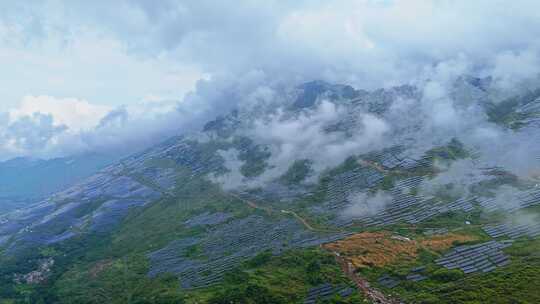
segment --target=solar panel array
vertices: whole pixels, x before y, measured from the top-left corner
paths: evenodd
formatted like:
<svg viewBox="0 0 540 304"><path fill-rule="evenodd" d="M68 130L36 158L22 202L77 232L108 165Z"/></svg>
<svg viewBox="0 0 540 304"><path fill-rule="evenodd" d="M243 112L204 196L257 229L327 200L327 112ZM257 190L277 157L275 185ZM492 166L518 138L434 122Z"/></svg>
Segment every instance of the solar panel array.
<svg viewBox="0 0 540 304"><path fill-rule="evenodd" d="M406 279L410 281L417 282L422 281L428 278L424 275L420 274L410 274L408 275L407 275Z"/></svg>
<svg viewBox="0 0 540 304"><path fill-rule="evenodd" d="M467 245L456 247L442 257L436 260L437 264L448 269L461 269L466 274L477 272L489 272L494 270L498 267L502 267L508 265L510 261L507 255L501 250L513 244L509 241L503 241L499 242L495 241L488 241L488 242L472 245Z"/></svg>
<svg viewBox="0 0 540 304"><path fill-rule="evenodd" d="M446 228L435 228L431 229L425 229L424 231L424 235L430 236L435 235L443 235L448 233L450 231Z"/></svg>
<svg viewBox="0 0 540 304"><path fill-rule="evenodd" d="M540 204L540 188L533 188L519 192L515 196L515 198L506 204L500 204L494 198L476 197L460 198L451 202L444 202L433 197L420 195L413 195L409 194L411 189L418 188L424 178L421 176L413 176L397 182L389 192L393 198L390 204L386 205L383 210L373 215L366 215L354 218L348 216L336 219L333 223L339 226L348 226L354 224L359 224L365 226L379 226L395 224L401 222L415 224L438 215L449 212L471 212L476 209L475 204L489 212L492 211L502 211L511 212L528 207ZM342 210L348 206L348 202L342 193L340 199L341 203L337 203L335 199L328 202L332 204L333 209ZM332 190L330 198L338 197L333 193L339 193L339 182ZM363 188L358 188L350 187L345 193L351 193Z"/></svg>
<svg viewBox="0 0 540 304"><path fill-rule="evenodd" d="M57 243L76 236L83 227L88 227L93 232L107 232L112 230L128 213L131 208L143 206L159 198L162 194L126 175L120 175L121 169L117 166L112 166L80 183L54 195L50 200L44 201L22 211L13 213L5 217L4 223L0 223L0 237L10 235L11 242L6 250L7 254L15 254L20 250L30 247Z"/></svg>
<svg viewBox="0 0 540 304"><path fill-rule="evenodd" d="M482 228L485 232L493 238L506 237L513 239L521 237L526 236L534 238L540 235L540 221L535 223L513 224L509 224L505 223L492 225L487 225Z"/></svg>
<svg viewBox="0 0 540 304"><path fill-rule="evenodd" d="M326 201L324 204L327 210L334 210L344 208L348 203L348 199L350 195L362 189L365 189L376 186L380 182L381 182L384 176L376 170L371 168L357 168L334 176L327 186L326 193Z"/></svg>
<svg viewBox="0 0 540 304"><path fill-rule="evenodd" d="M265 185L266 186L261 188L255 189L250 189L250 191L242 191L238 192L238 195L247 200L259 201L268 202L291 202L295 200L307 197L314 194L312 190L313 187L309 185L284 185L280 182L272 182Z"/></svg>
<svg viewBox="0 0 540 304"><path fill-rule="evenodd" d="M278 221L271 221L255 214L246 218L233 220L219 226L200 238L191 238L175 241L163 248L150 254L151 267L149 275L154 276L161 273L173 273L178 275L183 289L197 288L211 285L221 280L225 272L230 270L246 259L254 256L262 251L269 250L276 254L292 248L315 246L343 238L349 234L331 234L321 235L307 230L295 219L288 218ZM197 246L201 251L201 257L190 257L188 253L192 246Z"/></svg>
<svg viewBox="0 0 540 304"><path fill-rule="evenodd" d="M393 146L393 147L385 149L379 152L371 153L367 156L367 159L372 162L376 163L382 166L387 169L393 169L398 167L404 163L404 157L400 156L404 149L404 147L400 146Z"/></svg>
<svg viewBox="0 0 540 304"><path fill-rule="evenodd" d="M483 209L489 212L496 211L501 211L510 212L540 204L540 188L536 187L524 191L518 192L511 197L508 202L500 203L494 198L490 198L480 197L476 199L480 204Z"/></svg>
<svg viewBox="0 0 540 304"><path fill-rule="evenodd" d="M393 288L397 286L400 282L399 278L394 277L389 275L390 274L385 274L383 275L377 279L377 282L382 286L388 288Z"/></svg>
<svg viewBox="0 0 540 304"><path fill-rule="evenodd" d="M332 298L333 296L338 295L344 298L348 297L354 293L354 289L351 288L344 285L335 286L329 283L325 283L318 286L314 287L309 290L308 294L304 300L304 304L314 304Z"/></svg>
<svg viewBox="0 0 540 304"><path fill-rule="evenodd" d="M438 201L432 197L425 197L420 195L414 196L406 194L394 195L391 204L386 206L384 210L374 215L367 215L363 217L351 219L348 224L356 223L365 226L376 226L389 225L404 222L414 224L444 213L454 211L460 211L469 212L474 210L473 199L461 199L448 203Z"/></svg>
<svg viewBox="0 0 540 304"><path fill-rule="evenodd" d="M202 214L195 216L184 222L185 225L190 228L198 226L211 226L220 224L230 219L233 215L229 213L217 212L213 213L207 212L202 213Z"/></svg>
<svg viewBox="0 0 540 304"><path fill-rule="evenodd" d="M426 267L424 266L418 266L420 267L416 267L410 270L410 273L406 276L406 280L416 282L422 281L426 279L427 279L427 277L424 273L426 269Z"/></svg>

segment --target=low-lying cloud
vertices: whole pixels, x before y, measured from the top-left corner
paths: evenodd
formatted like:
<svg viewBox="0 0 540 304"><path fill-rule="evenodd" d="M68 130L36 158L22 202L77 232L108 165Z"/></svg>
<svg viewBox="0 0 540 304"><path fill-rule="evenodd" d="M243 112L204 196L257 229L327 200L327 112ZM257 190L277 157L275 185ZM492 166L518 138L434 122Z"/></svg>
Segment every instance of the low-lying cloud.
<svg viewBox="0 0 540 304"><path fill-rule="evenodd" d="M320 79L335 83L346 83L362 89L373 89L408 83L418 86L423 96L421 102L395 108L394 116L378 117L367 114L361 117L360 136L349 138L339 133L322 133L320 126L341 110L328 105L318 109L321 113L302 114L295 121L279 115L254 126L255 137L275 148L271 161L277 169L294 155L316 159L314 166L318 168L337 163L349 154L364 150L368 146L378 147L381 136L388 132L406 132L401 127L416 121L423 129L414 136L420 150L433 144L432 139L446 140L468 132L463 140L492 142L505 135L487 121L474 103L475 95L453 97L451 85L459 75L492 76L493 87L501 94L533 86L539 75L540 45L537 38L540 34L539 5L537 1L517 1L499 6L491 1L343 1L336 3L321 1L267 1L263 4L237 0L234 5L212 1L179 2L166 0L150 4L145 1L124 0L120 1L13 3L0 4L0 61L5 68L0 74L12 92L0 98L9 100L8 118L4 119L0 148L0 159L18 156L52 157L85 151L125 149L134 151L174 134L196 130L209 119L237 107L251 107L255 104L273 102L283 97L281 93L304 81ZM41 135L19 126L12 132L6 128L29 122L44 129ZM53 123L42 122L33 115L50 115Z"/></svg>
<svg viewBox="0 0 540 304"><path fill-rule="evenodd" d="M448 163L438 162L434 165L437 171L437 175L431 179L424 180L420 186L420 192L426 196L433 196L442 195L456 198L469 195L471 186L480 181L486 179L485 172L479 170L473 161L469 159L464 159Z"/></svg>
<svg viewBox="0 0 540 304"><path fill-rule="evenodd" d="M303 111L293 117L289 117L281 110L267 118L256 120L251 131L246 132L248 136L255 139L256 143L270 148L271 156L268 162L270 169L266 170L261 179L270 180L284 174L288 167L294 160L307 159L312 160L312 169L319 174L322 170L336 166L344 161L348 156L365 152L382 146L384 135L388 133L390 127L385 121L369 113L358 113L358 122L352 135L344 131L327 129L338 122L346 115L345 109L333 103L323 100L313 109Z"/></svg>
<svg viewBox="0 0 540 304"><path fill-rule="evenodd" d="M163 105L141 103L134 106L114 108L102 106L95 106L85 101L74 99L58 99L48 96L27 96L19 107L3 114L2 118L0 136L0 159L22 156L49 158L89 152L99 152L108 153L116 150L125 153L134 152L149 143L163 140L160 136L167 136L167 127L172 128L168 134L178 131L172 126L176 112L176 102L172 102L172 106L162 112Z"/></svg>
<svg viewBox="0 0 540 304"><path fill-rule="evenodd" d="M26 151L33 151L47 149L50 142L56 138L68 128L64 125L54 125L52 116L39 113L35 113L30 116L24 116L14 121L10 121L6 114L0 122L0 150L10 156L15 156Z"/></svg>
<svg viewBox="0 0 540 304"><path fill-rule="evenodd" d="M342 211L343 216L350 217L355 217L355 218L375 215L384 210L386 206L391 204L393 197L389 194L379 191L373 195L362 192L351 194L348 199L350 205Z"/></svg>

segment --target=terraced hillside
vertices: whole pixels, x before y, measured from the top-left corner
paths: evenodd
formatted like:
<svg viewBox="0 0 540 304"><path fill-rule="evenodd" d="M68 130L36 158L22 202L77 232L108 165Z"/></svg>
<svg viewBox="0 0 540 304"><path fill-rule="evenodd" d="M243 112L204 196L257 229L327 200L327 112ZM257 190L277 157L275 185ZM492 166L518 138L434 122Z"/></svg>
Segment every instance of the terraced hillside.
<svg viewBox="0 0 540 304"><path fill-rule="evenodd" d="M449 303L482 301L535 303L540 296L533 286L540 284L538 225L540 189L533 171L540 164L530 164L531 174L521 175L509 165L488 153L483 143L459 134L444 133L427 142L426 134L438 134L419 117L396 122L398 126L384 131L383 141L362 141L368 136L366 121L395 120L394 108L404 101L422 103L422 93L412 85L370 92L356 90L348 86L311 82L287 95L287 102L235 111L209 122L201 132L179 136L111 165L89 178L26 209L0 216L0 297L4 302L59 303L252 303L362 303L366 301ZM476 104L494 124L517 138L540 139L540 131L535 124L539 100L535 92L497 103L471 80L461 79L455 89L466 105ZM306 133L316 124L331 143L300 141L302 148L291 157L284 151L291 146L278 145L282 132L268 137L257 134L277 122L294 127L298 121L307 122ZM348 153L337 153L335 147L342 142ZM468 100L464 92L476 91ZM529 154L538 153L531 144Z"/></svg>

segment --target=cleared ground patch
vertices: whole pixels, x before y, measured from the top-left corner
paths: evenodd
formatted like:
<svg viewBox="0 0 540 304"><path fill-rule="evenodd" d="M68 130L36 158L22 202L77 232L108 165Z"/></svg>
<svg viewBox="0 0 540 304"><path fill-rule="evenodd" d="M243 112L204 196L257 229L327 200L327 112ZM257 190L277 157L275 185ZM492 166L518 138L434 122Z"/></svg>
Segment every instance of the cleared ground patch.
<svg viewBox="0 0 540 304"><path fill-rule="evenodd" d="M325 249L338 253L345 258L349 260L356 268L371 267L381 267L399 262L414 261L417 257L420 249L425 249L433 251L442 251L452 247L453 244L459 243L463 243L476 240L475 236L451 233L443 235L439 235L411 240L393 235L392 233L383 231L384 232L364 232L353 235L345 239L324 245Z"/></svg>

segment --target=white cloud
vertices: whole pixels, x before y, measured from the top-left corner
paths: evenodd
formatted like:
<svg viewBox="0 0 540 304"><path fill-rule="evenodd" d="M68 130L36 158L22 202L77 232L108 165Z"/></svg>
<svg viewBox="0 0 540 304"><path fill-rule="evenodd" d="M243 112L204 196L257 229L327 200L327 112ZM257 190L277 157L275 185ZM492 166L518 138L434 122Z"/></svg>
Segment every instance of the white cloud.
<svg viewBox="0 0 540 304"><path fill-rule="evenodd" d="M351 194L348 198L349 206L342 211L342 216L347 217L357 217L372 216L384 210L387 205L391 204L392 200L393 200L392 196L388 194L381 191L379 191L373 195L369 195L366 193L362 192Z"/></svg>
<svg viewBox="0 0 540 304"><path fill-rule="evenodd" d="M530 49L517 52L512 52L508 51L497 55L495 59L495 66L492 73L495 80L500 87L505 90L513 90L524 81L538 78L540 72L538 68L540 65L540 59L538 55L538 52Z"/></svg>
<svg viewBox="0 0 540 304"><path fill-rule="evenodd" d="M271 116L256 121L252 129L246 133L258 143L269 147L272 155L268 161L270 169L266 170L260 178L262 180L271 180L283 174L294 160L308 159L313 161L312 168L318 173L325 169L338 165L350 155L363 153L376 148L384 144L383 139L389 130L389 125L381 119L368 113L360 113L358 118L359 122L352 136L341 131L327 131L327 128L344 117L345 109L327 101L322 101L314 109L305 111L294 117L289 117L281 110Z"/></svg>
<svg viewBox="0 0 540 304"><path fill-rule="evenodd" d="M52 116L39 113L33 113L32 115L24 116L16 120L10 122L8 115L2 115L0 123L0 153L1 159L19 156L31 156L33 152L42 151L47 151L55 142L58 136L67 130L66 125L54 125Z"/></svg>
<svg viewBox="0 0 540 304"><path fill-rule="evenodd" d="M67 96L75 96L79 99L90 100L95 103L110 106L116 106L138 102L148 95L158 95L165 99L180 99L187 92L193 88L197 80L205 77L198 68L188 63L180 63L168 57L141 57L128 51L123 43L106 34L97 34L95 30L79 28L74 26L69 34L52 29L48 29L46 37L41 40L29 40L32 42L3 43L0 38L0 65L7 68L0 70L0 76L4 81L4 89L0 91L0 96L4 102L0 106L0 111L6 111L10 108L16 106L18 101L24 96L30 95L39 96L43 95L60 97ZM10 33L17 37L21 33ZM0 28L2 23L0 16Z"/></svg>
<svg viewBox="0 0 540 304"><path fill-rule="evenodd" d="M497 4L487 0L469 1L311 1L267 1L255 4L251 1L238 1L233 5L211 1L180 2L164 0L157 3L132 0L79 2L44 1L34 2L7 2L0 5L0 75L3 82L0 92L0 112L12 110L13 117L20 118L39 112L52 115L54 126L67 125L62 137L69 135L74 147L103 147L115 142L114 135L134 141L142 127L154 136L171 134L175 130L188 130L200 125L208 118L232 108L281 98L276 88L289 87L306 80L320 79L353 85L358 88L374 88L412 82L426 88L421 111L407 110L429 121L421 134L423 138L456 135L482 120L482 125L473 127L471 134L481 134L475 128L489 129L473 107L457 107L448 94L450 81L460 74L493 75L498 86L507 89L538 75L540 47L540 6L536 0ZM277 144L284 159L321 130L314 127L305 127L285 121L282 128L307 134L291 140L278 136L262 138ZM328 142L319 142L331 159L341 159L343 154L359 149L360 138L348 140L337 133L325 137ZM94 128L113 109L118 112L107 123L124 126L122 130ZM366 134L385 133L377 118L366 116L362 118L371 129ZM75 101L68 103L37 102L51 97L67 102L73 96ZM33 102L15 111L24 95ZM325 123L316 117L301 118L300 123L314 119L313 124ZM86 110L72 106L86 101L91 105ZM467 126L462 125L464 114L469 116ZM62 142L57 133L54 141ZM152 142L146 134L144 142ZM64 113L79 113L73 117Z"/></svg>
<svg viewBox="0 0 540 304"><path fill-rule="evenodd" d="M9 111L10 117L10 121L13 122L25 116L31 116L35 113L47 114L51 116L55 125L65 125L73 132L79 132L83 130L88 130L97 126L99 122L112 108L108 106L94 105L84 100L80 100L73 98L57 98L50 96L45 96L25 96L18 107Z"/></svg>
<svg viewBox="0 0 540 304"><path fill-rule="evenodd" d="M163 101L143 102L115 108L108 106L96 105L84 100L80 100L73 98L56 98L52 96L26 96L21 101L19 105L8 112L0 112L0 160L18 156L29 156L46 158L55 157L87 152L108 152L115 151L123 153L132 153L150 144L163 140L162 136L170 136L176 133L180 127L190 119L186 116L182 117L177 110L178 103L174 101Z"/></svg>
<svg viewBox="0 0 540 304"><path fill-rule="evenodd" d="M438 174L431 179L422 181L420 189L423 194L429 196L434 196L441 193L455 197L467 196L469 194L470 186L482 180L488 179L490 177L485 176L483 171L477 168L473 160L467 159L463 159L448 163L439 162L435 163Z"/></svg>
<svg viewBox="0 0 540 304"><path fill-rule="evenodd" d="M224 159L224 166L228 171L227 173L220 175L216 175L213 173L209 176L210 180L221 185L223 189L228 190L235 189L241 186L245 186L249 184L245 177L241 174L240 170L244 162L238 159L238 151L235 149L230 149L228 150L218 150L218 154Z"/></svg>
<svg viewBox="0 0 540 304"><path fill-rule="evenodd" d="M139 100L149 94L171 96L189 90L202 75L230 74L235 77L253 70L261 70L289 81L308 80L320 78L335 82L348 82L363 88L373 88L407 82L429 67L464 56L472 62L471 71L499 71L509 63L504 54L520 57L519 62L536 62L540 45L536 38L540 33L539 3L535 0L496 4L488 0L468 1L343 1L332 3L321 1L267 1L255 4L251 1L238 1L233 5L211 1L178 2L165 0L157 3L122 1L63 2L47 1L37 4L4 5L0 18L0 33L4 34L8 60L2 64L18 65L14 58L26 66L36 66L37 75L44 76L43 69L54 69L57 74L31 79L32 87L58 91L73 87L66 95L48 91L31 93L61 96L78 96L107 103L114 99ZM36 85L45 79L49 83L47 87ZM85 95L72 94L74 89ZM531 67L525 67L519 76ZM24 80L21 75L15 82ZM526 49L528 54L518 54Z"/></svg>

